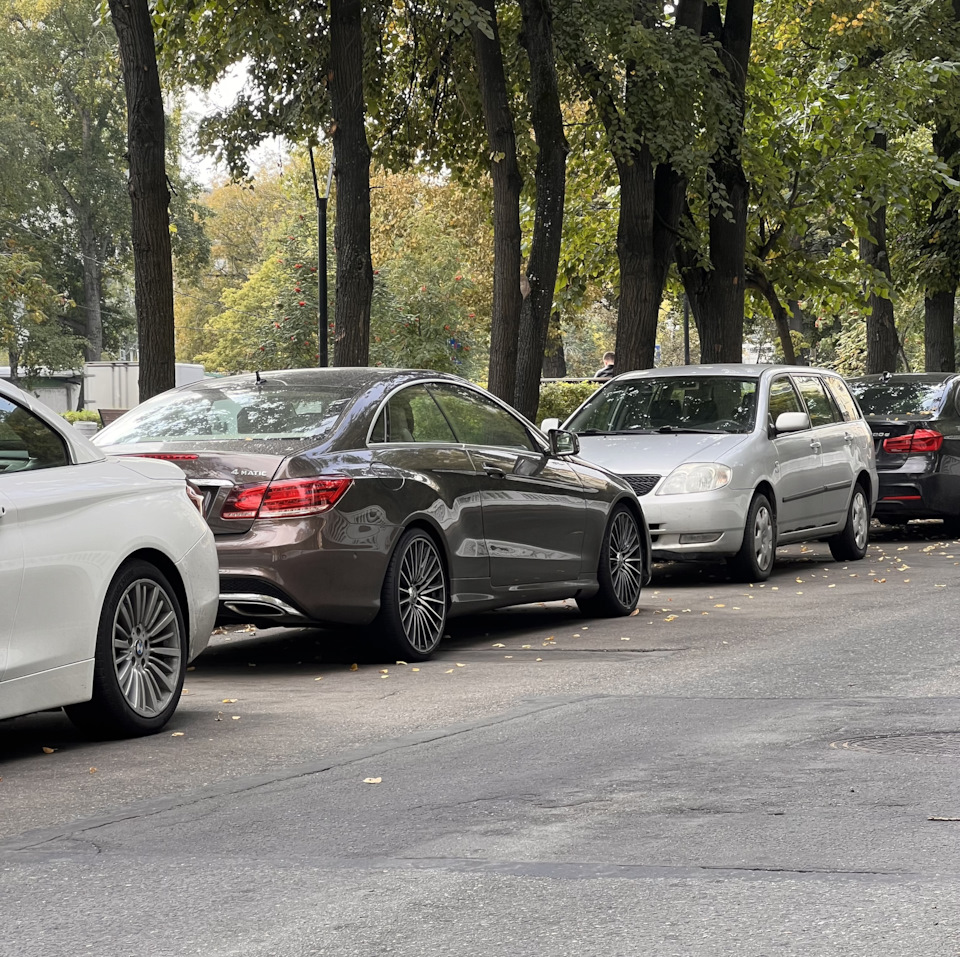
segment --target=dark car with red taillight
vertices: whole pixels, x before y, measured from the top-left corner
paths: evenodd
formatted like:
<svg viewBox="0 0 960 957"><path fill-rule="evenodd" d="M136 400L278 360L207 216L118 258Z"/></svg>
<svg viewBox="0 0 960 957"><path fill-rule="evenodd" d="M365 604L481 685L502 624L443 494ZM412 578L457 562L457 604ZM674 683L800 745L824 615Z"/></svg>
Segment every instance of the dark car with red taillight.
<svg viewBox="0 0 960 957"><path fill-rule="evenodd" d="M650 572L650 538L638 499L627 481L579 458L577 437L558 429L546 435L492 395L456 376L417 370L342 368L285 370L207 379L156 396L117 419L96 436L95 443L110 454L156 457L176 462L204 497L204 515L216 538L220 569L219 621L265 625L372 625L398 658L420 661L431 654L443 636L448 616L518 603L572 598L590 615L629 615Z"/></svg>
<svg viewBox="0 0 960 957"><path fill-rule="evenodd" d="M948 535L960 535L960 374L937 372L870 375L848 379L848 385L859 403L874 436L879 484L875 517L882 522L901 523L914 519L937 518L944 521Z"/></svg>

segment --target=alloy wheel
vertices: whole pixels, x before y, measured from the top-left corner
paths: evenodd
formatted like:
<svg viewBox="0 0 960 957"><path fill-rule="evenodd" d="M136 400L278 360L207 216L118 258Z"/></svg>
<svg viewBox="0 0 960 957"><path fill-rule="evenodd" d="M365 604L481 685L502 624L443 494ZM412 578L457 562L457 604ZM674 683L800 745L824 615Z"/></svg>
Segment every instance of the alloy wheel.
<svg viewBox="0 0 960 957"><path fill-rule="evenodd" d="M131 709L141 716L151 717L160 713L169 705L177 690L183 652L178 616L170 597L160 584L150 579L138 579L129 585L118 602L113 624L113 660L120 691Z"/></svg>
<svg viewBox="0 0 960 957"><path fill-rule="evenodd" d="M445 618L447 598L443 566L436 548L428 538L418 537L412 540L401 560L398 579L399 605L400 618L405 635L415 650L428 655L441 639Z"/></svg>
<svg viewBox="0 0 960 957"><path fill-rule="evenodd" d="M851 511L851 521L856 545L858 549L863 549L867 544L869 532L869 517L867 509L866 499L862 491L858 488L854 494Z"/></svg>
<svg viewBox="0 0 960 957"><path fill-rule="evenodd" d="M640 593L642 578L643 557L641 539L636 521L628 511L622 511L614 516L609 538L609 557L611 577L614 591L618 600L625 605L634 605Z"/></svg>

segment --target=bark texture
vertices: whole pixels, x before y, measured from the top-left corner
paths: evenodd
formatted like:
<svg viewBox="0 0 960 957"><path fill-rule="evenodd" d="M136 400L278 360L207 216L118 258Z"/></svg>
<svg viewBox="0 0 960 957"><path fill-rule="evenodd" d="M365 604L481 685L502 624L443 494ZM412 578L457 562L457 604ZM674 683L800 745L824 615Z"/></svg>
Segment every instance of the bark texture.
<svg viewBox="0 0 960 957"><path fill-rule="evenodd" d="M140 353L139 374L139 396L141 401L175 386L175 351L172 259L169 226L169 193L165 162L165 120L151 17L147 0L108 0L120 47L128 118L129 191L132 207L132 243L134 256L135 302Z"/></svg>
<svg viewBox="0 0 960 957"><path fill-rule="evenodd" d="M524 415L531 419L535 418L539 401L539 381L546 348L559 262L565 194L565 175L568 146L564 133L562 112L558 89L551 18L547 0L520 0L523 22L522 40L530 61L530 80L528 96L538 152L536 172L536 198L535 219L527 275L530 293L523 299L518 332L518 361L514 405Z"/></svg>
<svg viewBox="0 0 960 957"><path fill-rule="evenodd" d="M333 115L332 133L337 194L337 210L334 237L336 253L336 278L334 364L340 366L366 366L369 360L370 315L373 285L373 274L370 247L370 152L365 131L365 106L363 90L363 60L362 2L358 0L330 0L330 33L331 57L328 84Z"/></svg>
<svg viewBox="0 0 960 957"><path fill-rule="evenodd" d="M480 0L476 7L487 15L492 38L475 26L472 31L481 100L491 160L490 166L493 185L494 259L493 294L488 388L498 397L510 403L514 403L516 394L519 325L522 302L521 285L521 232L519 210L522 180L517 161L515 129L507 90L494 0Z"/></svg>
<svg viewBox="0 0 960 957"><path fill-rule="evenodd" d="M737 119L720 145L711 165L714 178L724 193L728 207L711 211L709 222L709 269L697 264L689 249L683 253L682 274L699 333L702 362L738 362L742 360L746 235L748 190L741 155L746 80L752 34L754 0L728 0L725 16L721 24L719 6L712 5L705 11L704 32L720 42L728 76Z"/></svg>

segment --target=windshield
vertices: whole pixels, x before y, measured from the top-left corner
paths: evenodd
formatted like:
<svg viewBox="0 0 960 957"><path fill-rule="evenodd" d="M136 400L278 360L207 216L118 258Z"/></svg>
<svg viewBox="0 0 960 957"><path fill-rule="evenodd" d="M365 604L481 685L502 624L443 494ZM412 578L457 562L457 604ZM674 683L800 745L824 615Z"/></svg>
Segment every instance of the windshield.
<svg viewBox="0 0 960 957"><path fill-rule="evenodd" d="M603 389L578 412L566 427L579 434L643 431L685 431L747 433L754 429L757 379L725 376L662 376L616 382Z"/></svg>
<svg viewBox="0 0 960 957"><path fill-rule="evenodd" d="M902 417L932 417L937 414L942 402L946 386L944 382L926 382L918 381L896 382L867 382L854 380L848 382L848 386L858 401L865 416L875 418L896 419Z"/></svg>
<svg viewBox="0 0 960 957"><path fill-rule="evenodd" d="M302 437L323 438L330 434L341 413L354 397L353 391L330 387L325 389L310 385L297 386L275 382L258 384L252 381L224 385L218 388L205 387L163 394L145 402L98 433L95 439L98 445L205 440L238 440L292 438Z"/></svg>

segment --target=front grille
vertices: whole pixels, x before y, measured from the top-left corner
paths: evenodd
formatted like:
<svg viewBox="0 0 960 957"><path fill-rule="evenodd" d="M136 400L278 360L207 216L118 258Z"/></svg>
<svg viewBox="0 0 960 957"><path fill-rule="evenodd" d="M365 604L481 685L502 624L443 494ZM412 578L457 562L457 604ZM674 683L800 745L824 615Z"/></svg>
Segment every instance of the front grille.
<svg viewBox="0 0 960 957"><path fill-rule="evenodd" d="M642 496L650 492L661 478L659 475L624 475L623 477L631 486L638 496Z"/></svg>

